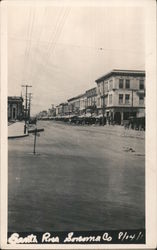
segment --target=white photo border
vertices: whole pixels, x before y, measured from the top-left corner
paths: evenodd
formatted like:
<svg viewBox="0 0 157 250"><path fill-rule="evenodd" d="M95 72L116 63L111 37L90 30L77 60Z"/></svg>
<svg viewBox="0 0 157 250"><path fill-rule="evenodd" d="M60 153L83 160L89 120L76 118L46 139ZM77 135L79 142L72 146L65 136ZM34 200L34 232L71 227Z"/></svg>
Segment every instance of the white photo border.
<svg viewBox="0 0 157 250"><path fill-rule="evenodd" d="M1 2L1 81L1 154L1 233L0 237L2 249L118 249L155 249L157 245L156 237L157 233L157 218L156 214L157 208L156 198L157 194L156 190L157 172L156 149L157 135L156 131L157 117L157 104L156 100L157 95L156 70L156 0L138 1L118 1L101 0L97 1L96 0L86 1L71 1L64 0L56 1L25 1L9 1L5 0ZM61 5L92 6L131 6L141 6L145 8L146 14L146 35L145 39L146 43L146 52L145 56L146 70L146 93L146 154L145 167L146 171L145 178L146 182L145 189L146 212L145 216L146 222L146 244L139 245L137 244L120 244L116 245L112 244L92 244L88 245L84 244L80 245L76 244L60 244L56 245L42 244L37 244L33 245L25 244L13 245L7 244L7 223L8 211L7 207L8 191L8 169L7 130L7 52L7 6L18 4L28 5L32 3L39 5L49 4L50 5Z"/></svg>

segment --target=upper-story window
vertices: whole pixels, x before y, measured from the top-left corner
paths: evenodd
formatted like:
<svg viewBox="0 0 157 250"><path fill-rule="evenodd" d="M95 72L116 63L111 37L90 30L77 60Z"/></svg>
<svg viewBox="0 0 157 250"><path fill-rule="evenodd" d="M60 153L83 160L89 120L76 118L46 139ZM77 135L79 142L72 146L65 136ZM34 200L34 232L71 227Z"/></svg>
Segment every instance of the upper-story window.
<svg viewBox="0 0 157 250"><path fill-rule="evenodd" d="M123 94L119 94L119 104L123 104Z"/></svg>
<svg viewBox="0 0 157 250"><path fill-rule="evenodd" d="M98 95L102 94L101 93L100 88L100 84L98 84L98 89L97 87L98 92Z"/></svg>
<svg viewBox="0 0 157 250"><path fill-rule="evenodd" d="M126 79L126 89L130 89L130 79Z"/></svg>
<svg viewBox="0 0 157 250"><path fill-rule="evenodd" d="M144 104L144 96L139 96L139 104Z"/></svg>
<svg viewBox="0 0 157 250"><path fill-rule="evenodd" d="M113 88L113 80L110 80L109 83L109 90L111 91Z"/></svg>
<svg viewBox="0 0 157 250"><path fill-rule="evenodd" d="M97 103L99 107L100 105L100 96L97 100Z"/></svg>
<svg viewBox="0 0 157 250"><path fill-rule="evenodd" d="M109 97L109 104L112 104L112 94L110 94Z"/></svg>
<svg viewBox="0 0 157 250"><path fill-rule="evenodd" d="M142 90L144 89L144 80L140 80L139 83L139 89Z"/></svg>
<svg viewBox="0 0 157 250"><path fill-rule="evenodd" d="M104 93L104 82L102 82L101 85L101 90L100 94L103 95Z"/></svg>
<svg viewBox="0 0 157 250"><path fill-rule="evenodd" d="M92 99L92 105L93 107L96 103L95 98L95 95Z"/></svg>
<svg viewBox="0 0 157 250"><path fill-rule="evenodd" d="M105 106L107 106L108 102L108 96L106 96L105 99Z"/></svg>
<svg viewBox="0 0 157 250"><path fill-rule="evenodd" d="M109 91L108 90L108 82L105 82L104 89L105 92Z"/></svg>
<svg viewBox="0 0 157 250"><path fill-rule="evenodd" d="M127 94L125 96L125 104L129 104L130 102L130 96L131 95Z"/></svg>
<svg viewBox="0 0 157 250"><path fill-rule="evenodd" d="M124 79L123 81L123 79L119 79L119 88L123 88Z"/></svg>

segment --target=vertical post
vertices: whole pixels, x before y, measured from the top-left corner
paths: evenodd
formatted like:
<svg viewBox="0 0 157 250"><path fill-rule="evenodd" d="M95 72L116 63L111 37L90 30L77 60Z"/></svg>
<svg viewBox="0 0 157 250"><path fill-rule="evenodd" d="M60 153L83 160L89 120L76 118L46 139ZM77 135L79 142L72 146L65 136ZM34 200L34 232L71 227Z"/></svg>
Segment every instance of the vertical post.
<svg viewBox="0 0 157 250"><path fill-rule="evenodd" d="M29 93L29 99L28 112L28 118L30 121L30 117L31 107L31 103L32 93Z"/></svg>
<svg viewBox="0 0 157 250"><path fill-rule="evenodd" d="M132 117L133 115L133 88L132 90Z"/></svg>
<svg viewBox="0 0 157 250"><path fill-rule="evenodd" d="M103 102L103 117L102 124L104 127L105 123L105 116L104 118L105 112L105 108L104 95L104 80L103 82L103 100L102 98Z"/></svg>
<svg viewBox="0 0 157 250"><path fill-rule="evenodd" d="M28 86L26 84L26 97L25 95L26 101L26 119L27 117L27 90Z"/></svg>
<svg viewBox="0 0 157 250"><path fill-rule="evenodd" d="M34 148L33 152L35 155L36 151L35 152L36 145L36 141L37 129L35 129L34 138Z"/></svg>
<svg viewBox="0 0 157 250"><path fill-rule="evenodd" d="M25 121L24 130L24 134L26 134L26 129L27 123L26 119L27 121L27 85L24 87L26 87L25 100Z"/></svg>
<svg viewBox="0 0 157 250"><path fill-rule="evenodd" d="M26 134L27 120L27 116L28 112L27 107L27 88L29 87L33 87L29 85L23 85L21 86L26 88L26 92L25 97L26 98L25 103L25 121L24 130L24 134Z"/></svg>

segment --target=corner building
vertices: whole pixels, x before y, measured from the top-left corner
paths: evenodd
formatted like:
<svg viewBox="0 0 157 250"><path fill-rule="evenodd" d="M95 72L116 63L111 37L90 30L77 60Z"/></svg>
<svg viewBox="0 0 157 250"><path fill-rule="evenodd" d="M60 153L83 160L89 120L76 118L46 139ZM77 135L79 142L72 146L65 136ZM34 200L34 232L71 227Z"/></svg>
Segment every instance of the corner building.
<svg viewBox="0 0 157 250"><path fill-rule="evenodd" d="M113 121L117 124L123 124L123 121L128 119L130 117L145 117L145 71L135 70L116 70L116 69L99 78L95 81L97 84L97 106L98 114L104 114L107 120Z"/></svg>
<svg viewBox="0 0 157 250"><path fill-rule="evenodd" d="M24 117L24 111L23 98L19 96L8 96L8 120L22 120Z"/></svg>

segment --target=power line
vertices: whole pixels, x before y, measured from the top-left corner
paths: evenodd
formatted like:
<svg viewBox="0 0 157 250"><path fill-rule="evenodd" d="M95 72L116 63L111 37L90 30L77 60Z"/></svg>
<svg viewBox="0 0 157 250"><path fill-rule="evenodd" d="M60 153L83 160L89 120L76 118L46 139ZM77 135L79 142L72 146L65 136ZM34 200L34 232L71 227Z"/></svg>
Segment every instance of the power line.
<svg viewBox="0 0 157 250"><path fill-rule="evenodd" d="M143 54L144 52L137 51L127 50L122 49L110 48L111 49L107 48L104 48L104 47L84 45L76 44L65 43L57 42L52 42L52 44L64 46L75 47L81 49L92 49L96 51L115 51L115 52L117 51L126 53L129 52L127 53L138 54ZM19 38L11 36L7 38L10 38L8 39L18 40L29 41L30 39ZM48 41L40 41L40 43L46 44L50 42ZM37 40L35 39L34 40L30 40L35 43Z"/></svg>
<svg viewBox="0 0 157 250"><path fill-rule="evenodd" d="M55 42L59 39L59 35L60 36L62 31L65 24L65 22L67 18L68 14L69 16L70 8L67 8L65 11L64 15L63 15L62 19L58 28L58 31L56 32L56 36L53 43L51 44L50 51L48 59L49 59L49 58L53 53L55 49L57 42ZM53 44L53 48L52 46Z"/></svg>
<svg viewBox="0 0 157 250"><path fill-rule="evenodd" d="M35 13L34 8L33 10L30 6L29 17L29 22L27 30L27 38L28 36L25 52L24 65L23 72L23 76L22 78L24 82L24 77L26 80L26 73L28 69L29 62L30 56L31 45L32 37L33 30L35 18Z"/></svg>
<svg viewBox="0 0 157 250"><path fill-rule="evenodd" d="M56 45L56 41L58 38L63 28L65 23L65 19L66 19L69 13L70 9L71 8L66 8L65 10L63 9L62 11L62 8L57 18L55 30L51 33L50 41L48 45L48 48L44 56L45 57L44 59L45 63L43 65L43 60L41 64L40 62L40 66L42 66L42 72L45 68L45 67L48 63L48 61L50 57L54 51ZM33 75L33 79L34 77L36 75ZM53 47L51 46L54 45Z"/></svg>
<svg viewBox="0 0 157 250"><path fill-rule="evenodd" d="M54 41L52 40L55 33L54 30L51 34L48 44L46 53L45 58L45 63L44 67L46 65L48 56L49 54L49 49L51 45L51 43ZM57 18L56 24L55 27L56 25L55 30L57 28L58 22L60 19L62 12L62 8ZM34 73L32 69L32 71L32 79L34 79L35 75L35 71L34 69ZM46 14L47 9L46 7L44 15L45 14ZM39 43L41 35L41 33L40 36L38 40ZM40 62L39 66L43 66ZM33 68L35 69L35 67Z"/></svg>

